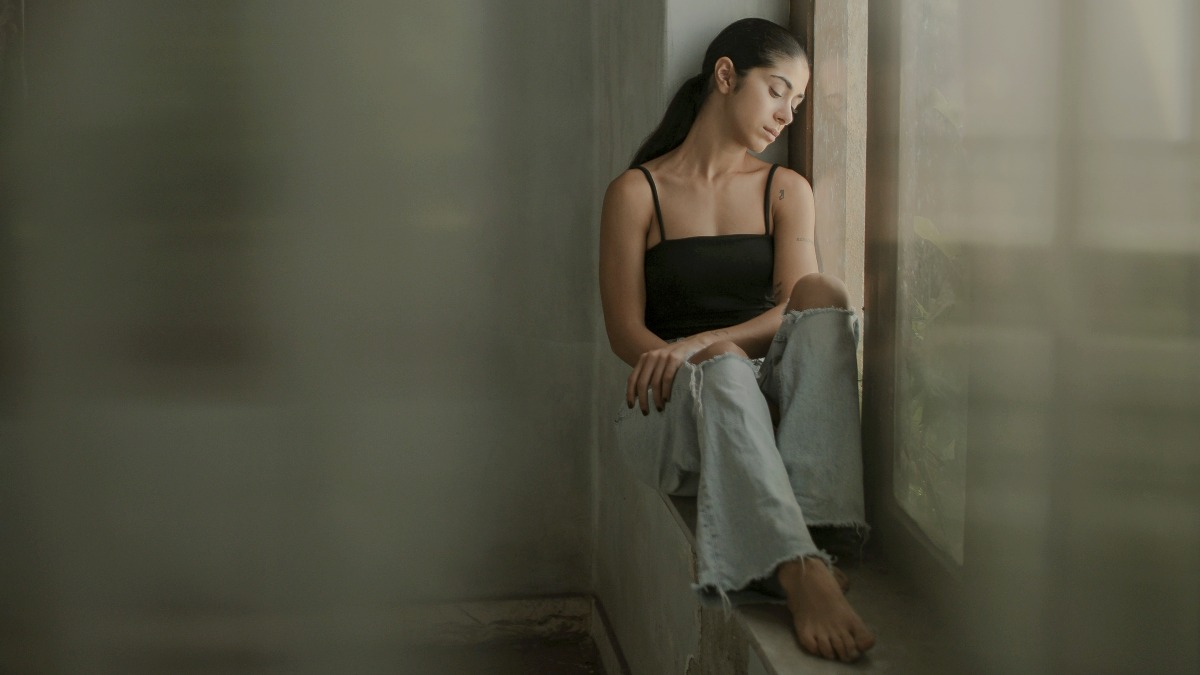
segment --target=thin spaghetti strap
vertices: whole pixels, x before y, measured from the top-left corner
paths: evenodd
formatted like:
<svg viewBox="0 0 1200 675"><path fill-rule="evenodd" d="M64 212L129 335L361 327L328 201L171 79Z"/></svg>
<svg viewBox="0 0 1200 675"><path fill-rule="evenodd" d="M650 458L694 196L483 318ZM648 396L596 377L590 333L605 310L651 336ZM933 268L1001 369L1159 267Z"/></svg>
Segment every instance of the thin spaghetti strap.
<svg viewBox="0 0 1200 675"><path fill-rule="evenodd" d="M770 199L771 185L775 171L779 168L780 164L773 164L769 171L765 189L763 202L764 206L764 217L766 232L769 236L771 234Z"/></svg>
<svg viewBox="0 0 1200 675"><path fill-rule="evenodd" d="M642 171L649 183L652 193L657 220L660 233L660 240L665 241L666 239L661 209L657 189L654 181L649 171L643 166L639 165L636 168Z"/></svg>

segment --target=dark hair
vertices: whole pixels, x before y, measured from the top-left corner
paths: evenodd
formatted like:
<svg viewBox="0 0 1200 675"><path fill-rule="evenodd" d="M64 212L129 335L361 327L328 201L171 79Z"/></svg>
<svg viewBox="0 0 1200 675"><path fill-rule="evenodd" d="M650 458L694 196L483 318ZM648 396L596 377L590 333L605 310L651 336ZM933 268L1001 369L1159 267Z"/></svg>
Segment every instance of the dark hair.
<svg viewBox="0 0 1200 675"><path fill-rule="evenodd" d="M659 125L647 138L635 154L629 168L633 168L649 160L662 155L679 146L687 136L704 101L713 88L713 74L716 61L723 56L729 57L738 75L743 77L750 69L774 65L786 58L802 58L808 63L807 54L795 36L786 29L768 20L757 18L745 18L730 24L715 37L706 50L700 73L688 79L672 98Z"/></svg>

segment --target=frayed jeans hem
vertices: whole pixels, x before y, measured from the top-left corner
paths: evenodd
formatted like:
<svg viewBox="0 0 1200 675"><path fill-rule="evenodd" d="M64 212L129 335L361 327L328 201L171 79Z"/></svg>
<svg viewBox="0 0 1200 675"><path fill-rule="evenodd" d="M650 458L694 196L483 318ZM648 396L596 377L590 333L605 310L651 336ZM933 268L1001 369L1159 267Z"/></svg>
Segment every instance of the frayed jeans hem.
<svg viewBox="0 0 1200 675"><path fill-rule="evenodd" d="M781 565L790 561L813 558L821 560L831 571L834 564L834 558L823 550L816 550L810 552L785 556L778 560L763 573L744 579L725 584L726 588L715 582L698 582L690 586L704 606L723 606L726 611L741 605L765 602L780 603L787 601L782 589L776 578L777 570Z"/></svg>

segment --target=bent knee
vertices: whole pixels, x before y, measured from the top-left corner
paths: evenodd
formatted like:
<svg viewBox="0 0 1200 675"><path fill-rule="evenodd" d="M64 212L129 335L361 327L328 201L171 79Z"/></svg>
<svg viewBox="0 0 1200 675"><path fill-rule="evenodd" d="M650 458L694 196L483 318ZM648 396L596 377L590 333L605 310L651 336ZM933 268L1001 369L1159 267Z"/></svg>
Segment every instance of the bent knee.
<svg viewBox="0 0 1200 675"><path fill-rule="evenodd" d="M822 308L850 308L850 300L848 291L845 285L841 280L834 276L821 273L811 273L800 278L793 287L791 296L788 305L788 310L800 310Z"/></svg>
<svg viewBox="0 0 1200 675"><path fill-rule="evenodd" d="M749 357L740 347L731 341L719 341L711 344L697 352L689 358L689 362L693 364L698 364L702 362L724 354L732 354L747 358Z"/></svg>

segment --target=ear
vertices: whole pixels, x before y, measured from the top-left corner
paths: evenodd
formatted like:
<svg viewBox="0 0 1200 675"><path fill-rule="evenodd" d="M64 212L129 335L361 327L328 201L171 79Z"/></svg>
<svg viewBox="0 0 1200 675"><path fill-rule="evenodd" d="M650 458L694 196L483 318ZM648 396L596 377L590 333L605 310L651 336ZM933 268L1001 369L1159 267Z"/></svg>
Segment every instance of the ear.
<svg viewBox="0 0 1200 675"><path fill-rule="evenodd" d="M731 59L726 56L722 56L714 63L714 74L715 86L718 91L723 94L729 93L735 89L737 84L737 74Z"/></svg>

